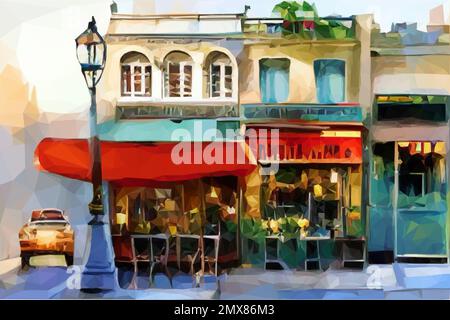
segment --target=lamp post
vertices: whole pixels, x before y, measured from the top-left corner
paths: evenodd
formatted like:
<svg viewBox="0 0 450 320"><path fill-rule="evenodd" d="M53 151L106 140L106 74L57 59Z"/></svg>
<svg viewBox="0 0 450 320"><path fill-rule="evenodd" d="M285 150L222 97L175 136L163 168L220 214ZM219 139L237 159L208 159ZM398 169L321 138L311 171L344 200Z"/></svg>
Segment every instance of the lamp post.
<svg viewBox="0 0 450 320"><path fill-rule="evenodd" d="M91 96L91 102L89 114L89 124L90 132L89 145L93 198L89 205L89 210L93 218L89 223L91 230L91 240L89 244L89 255L81 276L81 289L88 292L114 289L115 282L115 268L113 255L108 235L108 225L103 222L104 213L103 200L102 177L100 150L100 143L97 132L96 86L102 75L106 60L106 45L104 40L98 32L94 17L92 17L87 29L75 39L77 56L84 77Z"/></svg>

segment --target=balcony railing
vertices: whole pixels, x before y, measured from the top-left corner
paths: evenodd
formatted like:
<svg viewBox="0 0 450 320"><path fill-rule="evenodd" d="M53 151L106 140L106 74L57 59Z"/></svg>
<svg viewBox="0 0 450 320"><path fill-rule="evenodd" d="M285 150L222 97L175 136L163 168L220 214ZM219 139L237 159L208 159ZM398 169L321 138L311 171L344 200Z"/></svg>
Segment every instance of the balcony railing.
<svg viewBox="0 0 450 320"><path fill-rule="evenodd" d="M271 37L279 37L298 38L308 40L342 40L355 39L355 21L354 17L326 17L322 18L317 18L313 20L308 20L300 19L296 21L288 21L281 18L249 18L245 19L243 29L244 34Z"/></svg>
<svg viewBox="0 0 450 320"><path fill-rule="evenodd" d="M177 103L168 102L162 103L129 104L118 104L116 111L117 120L134 119L199 119L232 118L239 117L238 105L235 103L213 103L209 104L205 103L185 103L187 102Z"/></svg>
<svg viewBox="0 0 450 320"><path fill-rule="evenodd" d="M328 122L362 122L362 112L360 106L355 104L344 105L334 104L325 105L323 104L245 104L241 106L241 117L246 121L261 121L280 120L293 121L298 120Z"/></svg>
<svg viewBox="0 0 450 320"><path fill-rule="evenodd" d="M234 103L224 103L220 104L214 103L165 103L159 102L157 103L133 104L118 104L116 110L116 119L120 120L143 119L208 119L227 118L234 119L239 118L244 121L268 121L272 120L299 121L342 122L362 122L362 114L360 106L356 104L244 104L239 107Z"/></svg>

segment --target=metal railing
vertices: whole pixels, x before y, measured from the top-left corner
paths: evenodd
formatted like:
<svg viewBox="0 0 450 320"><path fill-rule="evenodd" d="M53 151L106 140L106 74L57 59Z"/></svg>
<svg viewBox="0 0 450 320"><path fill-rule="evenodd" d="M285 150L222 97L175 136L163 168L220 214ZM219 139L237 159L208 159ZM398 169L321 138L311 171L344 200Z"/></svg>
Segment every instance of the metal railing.
<svg viewBox="0 0 450 320"><path fill-rule="evenodd" d="M165 104L143 105L118 105L116 109L116 117L118 120L141 119L193 119L197 118L199 119L232 118L239 116L238 105L236 104L190 104L181 103L177 104Z"/></svg>
<svg viewBox="0 0 450 320"><path fill-rule="evenodd" d="M306 39L313 40L332 40L355 39L355 18L353 17L324 17L312 19L299 19L296 21L288 21L281 18L246 18L243 22L243 33L260 35L261 36L272 36L276 37L285 36L295 36Z"/></svg>
<svg viewBox="0 0 450 320"><path fill-rule="evenodd" d="M297 120L331 122L363 122L361 107L356 104L343 105L335 104L259 104L245 104L240 107L241 113L241 117L244 121L263 120L281 120L292 121Z"/></svg>

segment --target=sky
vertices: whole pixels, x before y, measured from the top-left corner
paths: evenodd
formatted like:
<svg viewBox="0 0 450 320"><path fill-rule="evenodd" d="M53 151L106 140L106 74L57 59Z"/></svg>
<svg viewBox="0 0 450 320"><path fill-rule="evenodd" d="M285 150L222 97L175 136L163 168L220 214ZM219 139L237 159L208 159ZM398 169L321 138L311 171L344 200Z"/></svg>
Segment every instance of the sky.
<svg viewBox="0 0 450 320"><path fill-rule="evenodd" d="M374 13L376 22L380 24L383 31L389 31L392 22L417 22L419 29L425 30L428 22L428 16L429 10L439 5L444 3L449 0L338 0L311 0L310 3L315 3L320 15L325 16L333 14L339 14L343 16L349 16L355 14ZM167 13L176 11L180 12L211 13L222 13L243 12L246 4L252 6L248 16L270 16L274 4L281 2L281 0L155 0L155 5L156 13ZM133 0L114 0L118 3L119 12L126 13L131 13Z"/></svg>
<svg viewBox="0 0 450 320"><path fill-rule="evenodd" d="M31 97L32 88L36 90L38 106L42 111L61 113L81 112L89 108L90 98L76 56L74 39L85 29L92 15L96 17L97 22L100 32L106 32L110 15L109 0L0 0L0 77L7 77L8 66L20 72L24 83L28 83ZM9 121L4 113L11 107L5 104L0 106L0 125ZM0 97L15 89L2 87L0 91Z"/></svg>

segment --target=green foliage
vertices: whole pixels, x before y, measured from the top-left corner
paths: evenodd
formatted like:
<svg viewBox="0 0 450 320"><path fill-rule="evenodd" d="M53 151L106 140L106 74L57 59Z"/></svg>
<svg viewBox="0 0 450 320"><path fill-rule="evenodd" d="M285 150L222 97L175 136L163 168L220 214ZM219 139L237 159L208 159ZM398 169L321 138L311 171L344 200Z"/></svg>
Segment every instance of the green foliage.
<svg viewBox="0 0 450 320"><path fill-rule="evenodd" d="M288 184L292 184L296 182L298 179L299 174L297 169L293 167L288 167L286 168L279 168L279 169L275 176L276 177L276 181Z"/></svg>
<svg viewBox="0 0 450 320"><path fill-rule="evenodd" d="M312 5L305 1L300 3L296 1L283 1L273 7L273 12L279 13L284 20L294 22L299 20L298 14L301 16L305 14L308 15L312 15L313 19L317 19L318 17L317 11L314 4Z"/></svg>
<svg viewBox="0 0 450 320"><path fill-rule="evenodd" d="M364 235L363 225L361 220L354 220L356 221L352 221L352 223L347 225L347 236L360 237Z"/></svg>
<svg viewBox="0 0 450 320"><path fill-rule="evenodd" d="M229 221L225 221L226 230L231 233L235 233L237 229L237 224L232 221L228 220Z"/></svg>
<svg viewBox="0 0 450 320"><path fill-rule="evenodd" d="M299 237L300 229L300 228L297 222L299 218L298 216L292 216L290 217L282 218L278 219L281 232L280 237L282 242L285 242Z"/></svg>
<svg viewBox="0 0 450 320"><path fill-rule="evenodd" d="M406 195L400 191L398 198L398 204L399 208L414 211L429 210L439 212L446 212L447 208L445 197L438 192L434 192L428 193L423 196Z"/></svg>
<svg viewBox="0 0 450 320"><path fill-rule="evenodd" d="M274 13L278 13L285 22L282 28L284 35L290 35L295 34L306 39L344 39L353 37L354 35L353 29L348 27L338 20L326 19L321 19L314 4L311 4L306 1L299 2L295 1L282 1L274 6L273 11ZM312 22L306 26L300 22Z"/></svg>
<svg viewBox="0 0 450 320"><path fill-rule="evenodd" d="M449 97L441 95L443 96L428 96L428 100L430 104L443 104L447 103L448 98Z"/></svg>
<svg viewBox="0 0 450 320"><path fill-rule="evenodd" d="M295 1L290 2L286 1L284 1L274 6L273 11L279 13L282 18L287 21L293 21L291 22L297 21L296 11L300 8L300 5Z"/></svg>
<svg viewBox="0 0 450 320"><path fill-rule="evenodd" d="M262 220L260 219L256 219L250 218L252 219L243 219L241 224L241 228L242 234L246 236L248 238L257 242L263 242L267 233L266 229L262 227Z"/></svg>
<svg viewBox="0 0 450 320"><path fill-rule="evenodd" d="M278 235L283 243L293 239L299 238L301 229L299 225L299 221L301 218L297 215L287 217L283 217L276 220L276 222L278 225L278 232L274 232L270 227L270 224L268 220L258 219L251 218L251 219L242 219L241 230L243 235L248 238L257 242L261 242L264 241L265 237L269 235Z"/></svg>

